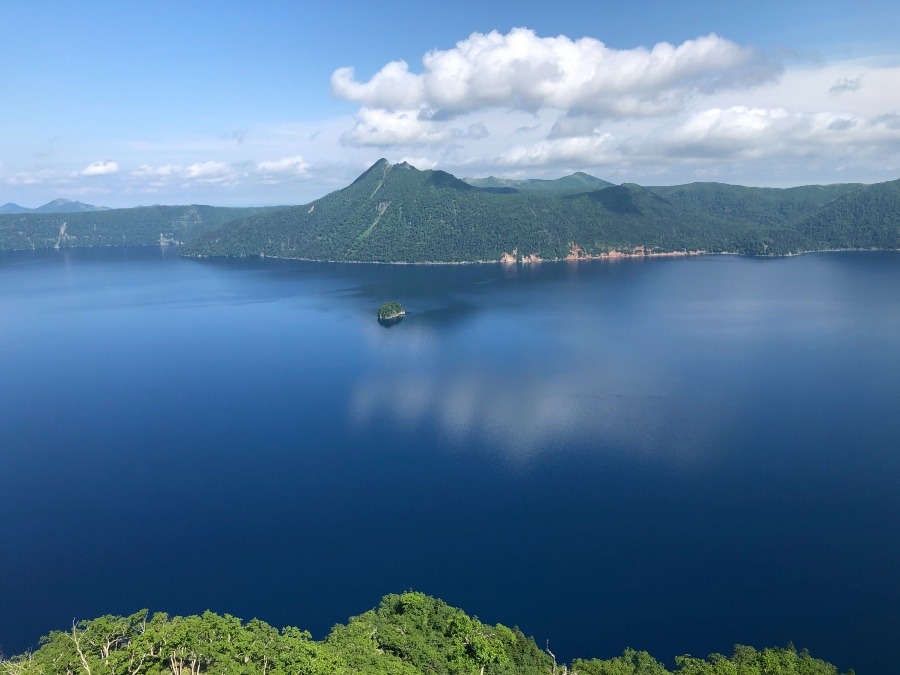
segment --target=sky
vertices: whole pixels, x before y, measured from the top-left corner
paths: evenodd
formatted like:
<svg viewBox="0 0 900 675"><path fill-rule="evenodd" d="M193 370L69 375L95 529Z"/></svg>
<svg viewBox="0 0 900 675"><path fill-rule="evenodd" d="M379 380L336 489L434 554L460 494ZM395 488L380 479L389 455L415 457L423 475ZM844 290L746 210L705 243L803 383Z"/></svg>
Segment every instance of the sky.
<svg viewBox="0 0 900 675"><path fill-rule="evenodd" d="M900 3L875 1L637 2L614 1L522 3L503 0L433 3L392 0L329 2L44 1L5 0L0 7L0 201L34 207L60 197L113 207L159 204L268 205L306 203L347 184L379 158L468 177L554 178L580 170L610 181L658 185L714 181L771 187L900 179Z"/></svg>

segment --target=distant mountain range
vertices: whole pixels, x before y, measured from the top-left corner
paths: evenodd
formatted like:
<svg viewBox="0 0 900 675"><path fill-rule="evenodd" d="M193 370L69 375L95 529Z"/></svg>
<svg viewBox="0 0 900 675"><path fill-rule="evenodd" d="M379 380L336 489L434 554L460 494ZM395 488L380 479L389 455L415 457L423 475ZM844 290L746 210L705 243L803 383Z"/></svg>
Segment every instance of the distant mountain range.
<svg viewBox="0 0 900 675"><path fill-rule="evenodd" d="M0 213L7 214L34 213L68 213L91 212L109 210L108 207L91 205L76 201L64 199L57 199L34 209L21 206L10 202L0 206Z"/></svg>
<svg viewBox="0 0 900 675"><path fill-rule="evenodd" d="M530 261L634 255L675 255L693 252L731 252L754 255L781 255L821 249L900 249L900 181L872 185L848 184L777 189L702 183L665 187L644 187L634 184L614 185L581 172L555 180L460 179L440 170L421 171L406 163L393 165L382 158L351 184L307 205L263 213L236 220L205 232L182 249L182 254L196 256L266 256L317 260L395 262Z"/></svg>
<svg viewBox="0 0 900 675"><path fill-rule="evenodd" d="M507 179L494 177L482 178L462 178L464 182L487 191L506 193L521 191L566 192L581 192L614 186L614 184L583 172L577 172L555 180L537 179Z"/></svg>
<svg viewBox="0 0 900 675"><path fill-rule="evenodd" d="M180 244L195 239L207 230L239 217L262 212L263 208L235 208L190 205L186 206L155 206L66 213L34 213L0 214L0 249L35 249L110 246L159 245Z"/></svg>
<svg viewBox="0 0 900 675"><path fill-rule="evenodd" d="M461 180L442 170L419 170L405 162L393 165L382 158L349 185L303 206L240 209L204 206L161 206L54 213L48 212L59 200L33 211L0 214L0 250L87 246L180 244L182 255L220 257L262 256L330 261L414 262L524 261L727 252L751 255L785 255L806 251L840 249L900 249L900 180L876 184L842 184L776 189L709 183L648 187L632 184L616 185L581 172L553 180L485 178Z"/></svg>

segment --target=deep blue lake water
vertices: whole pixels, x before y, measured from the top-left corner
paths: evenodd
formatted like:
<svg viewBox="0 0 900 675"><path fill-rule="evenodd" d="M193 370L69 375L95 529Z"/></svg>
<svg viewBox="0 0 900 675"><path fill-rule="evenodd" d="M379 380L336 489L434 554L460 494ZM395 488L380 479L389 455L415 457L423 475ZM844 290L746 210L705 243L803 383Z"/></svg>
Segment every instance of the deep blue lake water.
<svg viewBox="0 0 900 675"><path fill-rule="evenodd" d="M154 610L183 614L210 610L310 629L319 638L334 624L375 605L384 593L414 589L438 596L486 621L518 625L561 658L619 655L627 645L669 661L678 653L730 652L733 643L808 647L814 655L864 674L892 673L900 612L900 253L841 253L766 260L731 256L510 267L337 265L285 261L195 262L164 249L106 249L0 254L0 644L7 655L35 647L40 635L101 614ZM377 324L376 309L388 298L402 301L409 315L390 329Z"/></svg>

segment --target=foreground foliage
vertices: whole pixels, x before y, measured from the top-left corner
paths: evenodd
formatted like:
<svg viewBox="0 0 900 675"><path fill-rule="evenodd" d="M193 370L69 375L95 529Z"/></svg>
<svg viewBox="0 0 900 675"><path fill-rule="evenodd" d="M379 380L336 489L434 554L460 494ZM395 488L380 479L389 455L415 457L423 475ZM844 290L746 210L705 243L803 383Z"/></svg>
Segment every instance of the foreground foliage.
<svg viewBox="0 0 900 675"><path fill-rule="evenodd" d="M257 618L245 623L235 617L207 612L199 616L171 617L160 612L149 616L146 609L127 617L107 616L74 624L70 631L54 631L42 639L38 651L0 662L2 675L126 675L199 675L203 673L262 675L272 674L455 675L666 675L671 672L647 653L626 649L622 656L609 659L576 659L570 666L560 665L517 628L490 626L437 599L415 592L385 596L378 607L335 627L323 641L314 641L308 632L291 627L278 630ZM730 658L715 653L705 660L686 656L676 658L676 675L839 675L835 667L793 648L756 650L738 645Z"/></svg>

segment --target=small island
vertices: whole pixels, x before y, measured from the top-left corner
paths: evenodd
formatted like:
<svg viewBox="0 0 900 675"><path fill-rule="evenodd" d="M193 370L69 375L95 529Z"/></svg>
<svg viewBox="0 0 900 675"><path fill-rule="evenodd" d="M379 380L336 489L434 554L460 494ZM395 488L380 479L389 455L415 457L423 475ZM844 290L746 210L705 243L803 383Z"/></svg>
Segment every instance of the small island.
<svg viewBox="0 0 900 675"><path fill-rule="evenodd" d="M387 301L378 309L378 316L379 320L393 320L405 316L405 311L400 303L393 301Z"/></svg>

